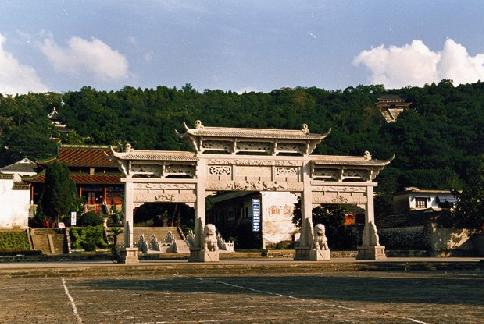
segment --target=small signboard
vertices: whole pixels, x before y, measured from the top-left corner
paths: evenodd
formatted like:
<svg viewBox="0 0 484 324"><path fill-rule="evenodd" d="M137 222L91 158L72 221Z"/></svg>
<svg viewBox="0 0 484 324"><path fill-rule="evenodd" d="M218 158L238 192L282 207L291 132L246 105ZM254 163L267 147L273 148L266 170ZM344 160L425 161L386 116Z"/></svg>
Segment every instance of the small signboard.
<svg viewBox="0 0 484 324"><path fill-rule="evenodd" d="M71 212L71 226L76 226L77 224L77 212L73 211L75 212Z"/></svg>
<svg viewBox="0 0 484 324"><path fill-rule="evenodd" d="M252 223L252 232L259 232L260 230L260 219L261 213L260 206L261 208L260 199L252 199L251 213Z"/></svg>

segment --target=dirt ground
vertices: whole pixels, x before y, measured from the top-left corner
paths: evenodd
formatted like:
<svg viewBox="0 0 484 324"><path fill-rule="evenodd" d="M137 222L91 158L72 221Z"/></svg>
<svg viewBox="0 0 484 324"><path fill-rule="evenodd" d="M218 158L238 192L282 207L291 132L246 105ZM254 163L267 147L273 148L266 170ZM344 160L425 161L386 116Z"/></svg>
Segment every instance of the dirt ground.
<svg viewBox="0 0 484 324"><path fill-rule="evenodd" d="M299 323L303 322L322 323L326 322L375 323L484 323L484 278L480 272L437 273L433 272L411 273L389 272L342 272L315 274L265 274L236 276L173 275L165 276L124 276L119 274L111 278L0 278L0 322L5 323L77 323L169 323L204 322Z"/></svg>

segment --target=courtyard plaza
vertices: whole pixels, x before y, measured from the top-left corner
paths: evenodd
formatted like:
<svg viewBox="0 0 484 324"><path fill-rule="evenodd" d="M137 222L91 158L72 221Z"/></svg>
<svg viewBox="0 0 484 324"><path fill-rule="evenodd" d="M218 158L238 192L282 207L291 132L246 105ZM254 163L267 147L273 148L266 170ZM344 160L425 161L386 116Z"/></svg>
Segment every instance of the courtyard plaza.
<svg viewBox="0 0 484 324"><path fill-rule="evenodd" d="M389 258L385 261L356 261L352 258L338 258L327 262L295 261L285 259L237 260L222 260L218 263L188 263L184 260L141 262L137 265L123 265L106 262L81 262L0 264L0 322L27 323L43 322L48 323L151 323L240 322L263 323L311 322L390 323L480 323L484 320L482 262L477 258Z"/></svg>

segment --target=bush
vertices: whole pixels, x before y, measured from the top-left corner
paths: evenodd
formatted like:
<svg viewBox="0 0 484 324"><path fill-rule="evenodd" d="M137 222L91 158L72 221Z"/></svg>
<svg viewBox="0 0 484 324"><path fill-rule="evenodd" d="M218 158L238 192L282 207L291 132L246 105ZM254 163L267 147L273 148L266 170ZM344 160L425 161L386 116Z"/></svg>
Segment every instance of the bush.
<svg viewBox="0 0 484 324"><path fill-rule="evenodd" d="M83 249L87 251L93 251L97 248L106 248L108 245L104 238L104 230L103 226L100 225L96 226L88 226L80 228L71 228L71 240L72 248L77 249Z"/></svg>
<svg viewBox="0 0 484 324"><path fill-rule="evenodd" d="M26 231L22 231L20 232L0 232L0 251L15 251L13 250L22 251L26 251L30 250L30 246L28 237Z"/></svg>
<svg viewBox="0 0 484 324"><path fill-rule="evenodd" d="M104 221L102 217L94 212L93 211L89 211L81 216L79 220L79 226L95 226L102 225Z"/></svg>
<svg viewBox="0 0 484 324"><path fill-rule="evenodd" d="M94 241L89 240L87 241L81 242L81 244L82 248L86 251L92 252L96 250L96 245Z"/></svg>
<svg viewBox="0 0 484 324"><path fill-rule="evenodd" d="M293 242L290 240L284 240L286 241L281 241L276 243L268 244L268 249L281 250L289 249L293 249L294 247L294 242Z"/></svg>

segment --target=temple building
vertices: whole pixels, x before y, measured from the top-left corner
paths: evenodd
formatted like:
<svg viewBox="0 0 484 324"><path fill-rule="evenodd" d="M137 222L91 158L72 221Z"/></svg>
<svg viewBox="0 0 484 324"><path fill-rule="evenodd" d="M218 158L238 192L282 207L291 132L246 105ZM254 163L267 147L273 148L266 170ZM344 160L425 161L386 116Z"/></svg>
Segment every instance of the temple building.
<svg viewBox="0 0 484 324"><path fill-rule="evenodd" d="M57 157L38 163L44 167L56 160L67 166L70 172L70 175L76 186L79 197L82 197L86 209L98 212L109 210L114 206L119 210L122 208L123 186L120 182L120 178L121 174L117 167L117 164L111 160L111 150L106 146L59 145ZM45 179L45 170L36 176L25 180L31 184L31 200L33 204L38 204Z"/></svg>
<svg viewBox="0 0 484 324"><path fill-rule="evenodd" d="M402 112L410 107L411 103L406 102L405 100L400 97L396 95L384 95L378 98L376 105L382 115L387 123L397 122L396 121L398 117Z"/></svg>

